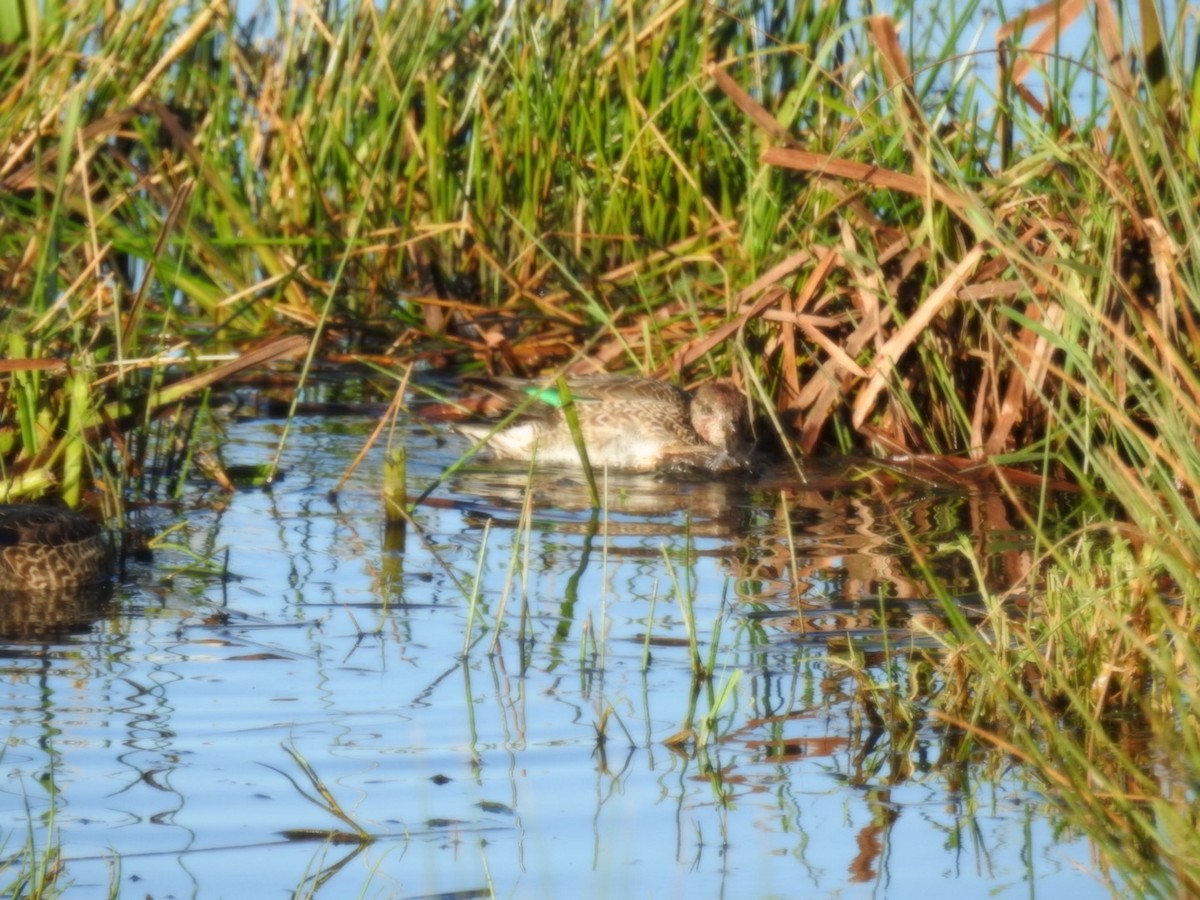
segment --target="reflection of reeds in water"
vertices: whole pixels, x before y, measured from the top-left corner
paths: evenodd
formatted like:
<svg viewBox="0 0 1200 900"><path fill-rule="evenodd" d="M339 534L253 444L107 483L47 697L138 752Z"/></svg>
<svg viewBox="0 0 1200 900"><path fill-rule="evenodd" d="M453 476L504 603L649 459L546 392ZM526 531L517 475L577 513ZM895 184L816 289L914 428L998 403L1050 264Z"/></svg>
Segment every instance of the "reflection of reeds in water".
<svg viewBox="0 0 1200 900"><path fill-rule="evenodd" d="M1011 588L1028 569L1028 536L1014 525L1015 515L1002 497L977 490L940 491L906 487L867 497L849 476L850 468L810 472L804 483L767 478L767 488L735 482L608 476L603 524L594 517L589 494L576 473L497 467L468 469L452 481L456 505L466 508L468 518L516 532L502 596L512 592L519 545L527 556L537 552L531 532L579 536L578 551L563 555L561 541L544 544L541 567L574 566L567 592L569 610L583 569L600 564L610 585L611 565L626 561L663 573L655 581L652 609L659 590L683 615L692 667L700 682L716 669L716 637L729 613L775 648L816 642L839 654L871 654L941 649L958 624L986 625L991 611L976 592L978 568L943 550L962 542L985 553L993 589ZM715 621L702 623L712 631L706 660L691 606L694 589L714 594L714 585L694 585L693 564L701 554L718 558L736 586L737 604L722 607ZM918 555L931 559L945 581L960 592L952 617L928 589L916 561ZM693 709L678 737L685 742L704 740L705 729L696 730ZM600 628L588 631L603 661L605 631L602 612ZM670 556L662 542L635 540L646 536L683 539ZM624 599L640 596L632 578L618 592ZM642 639L647 648L655 642L652 612ZM1005 613L1022 612L1010 603ZM701 550L691 538L704 538ZM593 542L603 553L590 554Z"/></svg>
<svg viewBox="0 0 1200 900"><path fill-rule="evenodd" d="M831 601L827 606L803 608L797 611L777 610L755 610L744 614L748 620L770 626L779 636L820 641L835 649L850 644L860 649L898 643L909 646L940 647L939 635L949 632L953 626L935 598L904 600L876 598L845 602ZM986 620L986 615L979 607L977 598L961 598L960 610L968 624L980 625Z"/></svg>
<svg viewBox="0 0 1200 900"><path fill-rule="evenodd" d="M681 534L686 526L697 535L734 538L746 527L750 500L750 490L742 481L713 478L664 477L610 472L598 477L602 507L608 515L608 533L613 536L644 536ZM541 522L552 521L556 529L568 533L586 533L592 507L590 490L577 472L544 468L531 473L526 466L470 469L458 475L451 486L468 516L493 519L496 525L512 527L529 491L533 492L534 518Z"/></svg>
<svg viewBox="0 0 1200 900"><path fill-rule="evenodd" d="M864 496L850 478L854 466L810 474L804 483L772 477L766 490L740 480L663 478L609 473L605 486L604 552L614 558L642 559L655 552L652 544L622 539L689 536L707 539L695 555L720 556L750 617L781 635L851 635L869 639L885 631L921 637L948 627L915 562L915 553L927 557L949 591L968 597L979 589L975 569L959 554L942 549L964 540L987 561L987 588L999 592L1019 583L1029 567L1029 536L1014 525L1014 514L1002 496L982 491L934 492L903 487L885 496ZM464 470L452 482L455 500L469 521L489 522L493 528L515 529L526 501L533 528L586 537L596 533L589 492L576 472L497 466ZM974 622L982 615L964 600L960 609ZM905 534L914 534L915 548L906 541Z"/></svg>
<svg viewBox="0 0 1200 900"><path fill-rule="evenodd" d="M833 633L871 639L891 630L897 639L918 637L947 628L939 602L931 593L918 561L933 568L949 593L969 597L980 589L977 569L951 549L965 540L986 562L986 589L1001 592L1021 583L1030 566L1031 535L1015 526L1016 515L1004 498L993 492L969 491L950 492L905 488L871 496L852 489L845 472L810 477L805 485L785 488L775 483L774 504L768 507L760 496L754 511L758 527L737 546L731 564L739 595L753 619L784 635L829 637ZM961 611L975 622L982 616L964 601Z"/></svg>
<svg viewBox="0 0 1200 900"><path fill-rule="evenodd" d="M1075 561L1070 591L1046 578L1036 554L1055 543L1021 518L1020 499L977 488L887 483L867 494L846 472L811 472L803 484L773 476L748 486L610 480L610 505L600 528L582 486L568 477L487 469L461 474L454 487L472 498L457 503L499 527L545 535L543 569L574 565L555 640L575 622L575 586L583 569L600 564L611 586L610 564L635 562L640 574L613 592L624 599L647 599L648 572L656 572L655 598L681 606L696 686L671 747L700 754L740 745L746 755L708 775L722 797L767 786L758 769L819 755L839 777L874 791L936 774L962 787L969 805L971 785L1008 777L1013 758L1036 790L1050 790L1059 806L1044 813L1057 821L1083 823L1126 874L1153 858L1175 866L1188 892L1197 879L1157 834L1183 835L1192 818L1174 796L1187 781L1198 742L1194 723L1168 718L1193 703L1194 689L1171 675L1196 645L1186 606L1163 603L1155 576L1130 580L1126 563L1106 568L1107 540L1093 562ZM727 734L720 731L726 694L714 690L716 634L737 632L738 668L755 696L785 698L779 709ZM690 602L717 594L711 583L694 584L699 552L718 558L734 580L738 600L698 623ZM594 629L590 612L584 619L592 649L586 665L604 667L605 619ZM639 640L646 648L669 646L673 636L656 634L653 611ZM882 841L891 823L884 817L863 832L864 849ZM668 554L662 541L621 541L645 533L683 537ZM533 510L519 523L518 502L532 497ZM1165 738L1170 756L1144 736L1152 731ZM825 657L816 665L809 643L820 643ZM1121 828L1113 828L1110 809L1120 810ZM552 540L554 534L581 535L568 541ZM864 850L863 871L874 864ZM690 542L703 535L703 552Z"/></svg>

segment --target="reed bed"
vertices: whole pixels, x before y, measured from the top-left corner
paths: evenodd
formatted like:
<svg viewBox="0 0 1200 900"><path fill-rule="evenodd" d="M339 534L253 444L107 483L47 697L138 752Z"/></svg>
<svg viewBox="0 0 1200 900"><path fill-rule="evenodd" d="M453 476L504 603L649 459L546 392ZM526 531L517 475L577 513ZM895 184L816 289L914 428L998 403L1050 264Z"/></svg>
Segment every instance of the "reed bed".
<svg viewBox="0 0 1200 900"><path fill-rule="evenodd" d="M945 657L939 708L948 725L1037 766L1073 817L1112 837L1100 846L1129 882L1153 893L1200 891L1190 791L1200 770L1195 640L1200 566L1200 381L1197 67L1183 19L1164 21L1144 2L1136 28L1112 3L1045 5L988 33L984 5L969 1L937 19L902 3L889 18L850 19L843 4L447 3L234 6L176 0L159 5L86 2L0 18L0 283L11 301L0 315L0 475L9 497L59 491L73 504L90 484L118 505L194 435L186 420L160 418L246 371L284 358L528 374L624 370L689 381L730 373L753 397L765 428L788 453L901 453L947 480L986 480L1010 490L1039 531L1061 487L1077 496L1080 528L1070 541L1045 539L1021 589L1046 598L1019 627L997 614L986 629L960 629ZM1113 734L1133 723L1152 754L1129 752Z"/></svg>

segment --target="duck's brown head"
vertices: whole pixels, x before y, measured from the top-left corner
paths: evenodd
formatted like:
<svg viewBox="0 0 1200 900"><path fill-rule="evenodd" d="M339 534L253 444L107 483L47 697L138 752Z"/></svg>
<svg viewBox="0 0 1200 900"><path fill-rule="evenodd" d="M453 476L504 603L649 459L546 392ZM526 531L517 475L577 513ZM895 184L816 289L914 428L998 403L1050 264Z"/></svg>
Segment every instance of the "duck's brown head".
<svg viewBox="0 0 1200 900"><path fill-rule="evenodd" d="M748 452L750 445L749 411L745 398L730 382L709 382L698 387L691 396L690 415L693 428L704 441L734 457L742 457Z"/></svg>

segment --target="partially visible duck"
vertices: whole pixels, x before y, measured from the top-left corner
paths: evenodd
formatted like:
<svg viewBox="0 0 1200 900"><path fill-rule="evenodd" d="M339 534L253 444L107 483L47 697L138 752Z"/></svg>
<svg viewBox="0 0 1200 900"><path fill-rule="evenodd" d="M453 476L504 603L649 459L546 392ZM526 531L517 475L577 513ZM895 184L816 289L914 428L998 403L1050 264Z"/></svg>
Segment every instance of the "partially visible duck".
<svg viewBox="0 0 1200 900"><path fill-rule="evenodd" d="M60 591L101 583L114 571L112 546L104 529L81 514L69 510L31 504L0 504L0 591Z"/></svg>

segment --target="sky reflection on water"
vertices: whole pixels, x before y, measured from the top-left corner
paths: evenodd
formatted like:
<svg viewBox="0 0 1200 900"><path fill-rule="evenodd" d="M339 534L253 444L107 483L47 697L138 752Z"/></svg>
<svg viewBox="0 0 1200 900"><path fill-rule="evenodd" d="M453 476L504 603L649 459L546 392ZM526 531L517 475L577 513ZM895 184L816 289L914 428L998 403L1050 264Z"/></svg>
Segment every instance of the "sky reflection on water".
<svg viewBox="0 0 1200 900"><path fill-rule="evenodd" d="M199 553L228 545L232 582L200 573L167 577L185 554L165 550L131 569L106 614L76 637L0 643L0 692L10 724L0 777L6 853L20 852L30 818L38 847L61 842L72 896L92 896L116 878L124 895L227 897L290 891L319 876L328 895L389 897L494 889L499 896L699 895L896 897L1108 895L1092 868L1087 840L1059 830L1048 805L1013 767L989 782L982 758L950 763L936 728L925 722L911 747L895 747L863 723L854 683L820 633L860 632L869 651L882 629L870 609L877 594L925 608L879 500L840 489L759 487L612 478L610 515L593 523L577 502L581 488L561 472L539 481L526 582L516 579L494 656L487 653L511 558L526 553L518 523L525 474L479 466L439 491L417 517L426 535L384 536L375 489L377 454L333 503L326 495L369 431L370 422L302 422L284 458L288 476L271 492L238 492L222 507L192 511L177 539ZM897 494L890 500L933 546L972 521L1000 536L999 520L977 515L991 500ZM314 791L285 747L305 758L346 811L378 840L366 849L282 838L291 829L348 829L300 793ZM715 682L693 694L685 630L663 548L679 582L692 585L703 659L718 625ZM719 723L721 738L701 752L664 743L689 722L697 725L735 670L741 677ZM247 420L230 428L227 462L260 462L275 447L277 423ZM463 448L416 429L410 437L410 478L431 479ZM469 589L486 535L483 587L469 655L462 659ZM991 559L997 578L1020 562L1020 535L1002 533L1016 557ZM867 667L883 682L904 672L867 653ZM780 496L787 502L798 571L794 572ZM153 525L173 524L176 514L156 509ZM641 662L649 627L651 665Z"/></svg>

